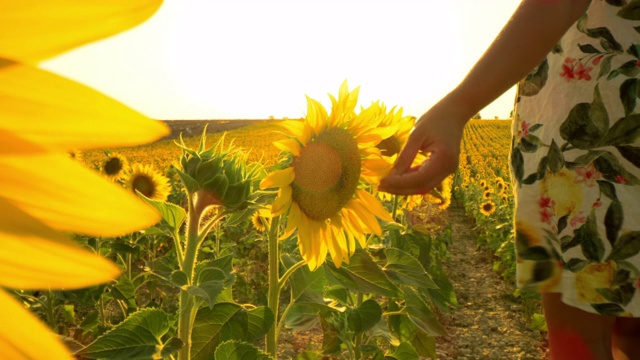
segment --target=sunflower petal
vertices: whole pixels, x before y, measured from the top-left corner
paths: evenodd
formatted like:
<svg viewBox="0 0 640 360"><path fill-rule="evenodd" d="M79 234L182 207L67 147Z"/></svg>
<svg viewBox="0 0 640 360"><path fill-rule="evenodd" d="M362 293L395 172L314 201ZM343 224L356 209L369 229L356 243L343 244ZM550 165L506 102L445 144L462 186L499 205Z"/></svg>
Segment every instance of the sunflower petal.
<svg viewBox="0 0 640 360"><path fill-rule="evenodd" d="M99 1L73 0L42 1L38 0L22 0L18 1L2 0L0 8L0 22L5 30L0 36L0 57L6 57L20 60L39 61L59 54L75 47L107 37L133 27L149 18L161 6L162 0L121 0Z"/></svg>
<svg viewBox="0 0 640 360"><path fill-rule="evenodd" d="M371 232L381 237L381 228L376 218L362 202L358 200L351 200L347 206L349 207L368 229Z"/></svg>
<svg viewBox="0 0 640 360"><path fill-rule="evenodd" d="M4 291L0 290L0 305L2 321L0 325L0 353L5 359L20 360L45 359L66 360L72 360L73 358L65 347L58 341L56 336L46 328L46 326L39 321L33 316L20 304Z"/></svg>
<svg viewBox="0 0 640 360"><path fill-rule="evenodd" d="M280 150L292 153L295 157L300 155L301 147L299 141L295 139L285 139L283 140L277 141L273 143L274 146Z"/></svg>
<svg viewBox="0 0 640 360"><path fill-rule="evenodd" d="M122 104L86 86L40 69L17 63L8 63L0 58L0 128L19 134L23 139L40 144L46 148L64 151L136 145L153 141L169 134L169 129L164 123L152 120Z"/></svg>
<svg viewBox="0 0 640 360"><path fill-rule="evenodd" d="M326 126L328 119L328 115L326 110L322 104L316 100L311 98L307 97L307 103L308 107L307 114L307 123L313 131L312 135L316 135L320 133L323 127Z"/></svg>
<svg viewBox="0 0 640 360"><path fill-rule="evenodd" d="M294 169L291 167L288 168L274 171L267 175L260 183L260 188L263 189L274 187L282 187L289 186L293 181L295 177Z"/></svg>
<svg viewBox="0 0 640 360"><path fill-rule="evenodd" d="M278 189L278 194L275 200L272 205L272 215L277 216L282 214L287 211L292 203L292 189L289 185Z"/></svg>
<svg viewBox="0 0 640 360"><path fill-rule="evenodd" d="M0 169L0 195L28 214L54 229L90 235L113 236L125 234L151 226L160 220L160 215L149 206L140 201L135 195L106 180L94 172L81 166L63 154L49 153L32 155L43 150L35 145L20 139L13 134L0 130ZM6 153L12 149L6 149L5 140L26 150L26 155ZM1 207L0 215L5 216L10 211Z"/></svg>
<svg viewBox="0 0 640 360"><path fill-rule="evenodd" d="M0 206L3 210L3 214L0 218L0 233L3 240L0 244L0 286L21 289L35 289L58 288L74 289L106 282L115 279L120 273L119 268L111 262L81 248L57 232L42 224L17 208L13 204L0 197Z"/></svg>
<svg viewBox="0 0 640 360"><path fill-rule="evenodd" d="M391 222L395 221L392 218L383 206L376 198L376 197L372 195L366 191L362 190L358 190L357 193L358 198L364 205L369 211L379 218L387 222Z"/></svg>
<svg viewBox="0 0 640 360"><path fill-rule="evenodd" d="M287 222L285 230L283 235L278 240L283 240L287 238L292 235L297 228L300 222L302 214L298 205L293 201L287 217Z"/></svg>

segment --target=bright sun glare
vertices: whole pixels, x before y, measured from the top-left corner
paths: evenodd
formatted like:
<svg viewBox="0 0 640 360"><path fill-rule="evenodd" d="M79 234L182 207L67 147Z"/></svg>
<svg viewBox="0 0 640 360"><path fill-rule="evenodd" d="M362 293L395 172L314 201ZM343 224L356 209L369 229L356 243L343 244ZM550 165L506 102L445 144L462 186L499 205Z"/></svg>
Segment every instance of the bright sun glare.
<svg viewBox="0 0 640 360"><path fill-rule="evenodd" d="M459 82L495 36L519 3L515 0L492 0L488 1L460 0L443 2L402 0L356 1L255 1L167 0L154 18L133 30L107 40L87 46L46 62L43 67L90 85L152 117L162 119L211 119L285 117L295 118L303 116L306 106L304 95L320 99L346 79L352 87L361 86L360 104L366 105L375 100L403 107L406 114L418 116ZM508 117L513 101L512 90L480 114L485 118Z"/></svg>

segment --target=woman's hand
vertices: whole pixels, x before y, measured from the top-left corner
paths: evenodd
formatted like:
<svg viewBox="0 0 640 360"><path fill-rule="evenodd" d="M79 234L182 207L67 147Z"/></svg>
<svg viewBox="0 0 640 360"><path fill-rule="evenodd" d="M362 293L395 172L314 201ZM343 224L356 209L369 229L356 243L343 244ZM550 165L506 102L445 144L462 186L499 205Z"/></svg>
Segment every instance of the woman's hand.
<svg viewBox="0 0 640 360"><path fill-rule="evenodd" d="M405 146L400 153L390 174L381 180L379 189L386 192L403 195L418 194L425 194L442 182L446 177L458 168L460 147L464 126L470 117L460 114L455 107L446 104L446 99L420 117ZM420 150L429 154L428 159L417 167L412 167L413 160Z"/></svg>

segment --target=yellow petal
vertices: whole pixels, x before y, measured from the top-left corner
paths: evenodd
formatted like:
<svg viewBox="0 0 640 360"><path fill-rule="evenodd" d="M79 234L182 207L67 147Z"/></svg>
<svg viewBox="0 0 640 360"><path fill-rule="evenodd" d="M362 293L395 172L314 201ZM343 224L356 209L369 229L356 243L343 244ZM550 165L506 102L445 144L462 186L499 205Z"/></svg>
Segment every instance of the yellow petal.
<svg viewBox="0 0 640 360"><path fill-rule="evenodd" d="M20 360L46 359L57 360L72 360L73 358L65 347L58 341L56 336L43 324L32 315L19 303L4 291L0 290L0 318L2 318L2 322L0 322L0 353L3 359Z"/></svg>
<svg viewBox="0 0 640 360"><path fill-rule="evenodd" d="M353 211L359 220L367 227L369 231L379 236L381 235L381 228L376 218L362 202L357 200L351 200L348 204L349 209Z"/></svg>
<svg viewBox="0 0 640 360"><path fill-rule="evenodd" d="M366 191L362 190L358 190L357 195L358 199L363 203L366 208L376 216L381 219L387 222L392 222L394 221L390 215L381 203L377 200L375 196L372 195Z"/></svg>
<svg viewBox="0 0 640 360"><path fill-rule="evenodd" d="M277 216L282 214L287 211L292 203L292 189L289 185L278 189L278 194L275 200L272 205L272 215Z"/></svg>
<svg viewBox="0 0 640 360"><path fill-rule="evenodd" d="M291 236L298 226L302 215L299 207L296 202L292 202L287 218L287 222L285 230L283 235L278 240L283 240Z"/></svg>
<svg viewBox="0 0 640 360"><path fill-rule="evenodd" d="M0 128L20 134L20 137L48 148L64 151L136 145L156 140L170 133L168 127L162 122L153 120L106 96L86 86L45 71L29 66L17 63L8 64L0 58Z"/></svg>
<svg viewBox="0 0 640 360"><path fill-rule="evenodd" d="M260 183L260 188L263 189L274 187L284 187L289 185L294 181L295 175L293 167L288 168L274 171L267 175Z"/></svg>
<svg viewBox="0 0 640 360"><path fill-rule="evenodd" d="M31 216L39 220L53 229L97 236L118 236L148 227L160 220L159 214L149 206L145 204L133 194L106 180L95 172L85 168L63 154L51 153L33 154L43 149L35 145L20 139L12 133L0 130L0 191L0 195ZM7 154L8 150L5 140L10 144L14 144L25 151L25 155L12 153ZM6 209L0 207L0 216L5 216Z"/></svg>
<svg viewBox="0 0 640 360"><path fill-rule="evenodd" d="M74 289L106 282L114 279L119 275L120 271L118 267L105 259L81 248L57 232L39 222L17 208L5 199L0 198L0 206L3 210L0 219L0 280L0 286L21 289L38 289L57 288Z"/></svg>
<svg viewBox="0 0 640 360"><path fill-rule="evenodd" d="M162 0L118 0L102 1L68 0L45 1L37 0L1 0L0 5L0 23L5 30L0 35L0 57L12 58L19 60L39 61L59 54L72 48L110 36L132 27L148 19L161 6Z"/></svg>
<svg viewBox="0 0 640 360"><path fill-rule="evenodd" d="M297 138L301 138L304 133L305 122L298 120L286 120L278 123L278 125L283 127L293 136Z"/></svg>
<svg viewBox="0 0 640 360"><path fill-rule="evenodd" d="M278 141L277 141L273 143L274 146L280 150L292 153L295 156L299 156L300 154L301 147L299 141L296 139L286 139Z"/></svg>
<svg viewBox="0 0 640 360"><path fill-rule="evenodd" d="M312 136L319 134L322 130L327 125L328 115L326 110L320 102L311 98L307 97L307 103L308 107L306 119L313 132Z"/></svg>

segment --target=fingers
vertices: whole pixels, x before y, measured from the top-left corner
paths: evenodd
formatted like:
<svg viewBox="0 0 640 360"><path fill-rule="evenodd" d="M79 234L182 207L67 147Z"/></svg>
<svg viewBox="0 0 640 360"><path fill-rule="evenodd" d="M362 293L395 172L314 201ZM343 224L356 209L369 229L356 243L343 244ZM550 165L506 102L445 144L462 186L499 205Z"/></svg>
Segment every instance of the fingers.
<svg viewBox="0 0 640 360"><path fill-rule="evenodd" d="M389 175L381 180L379 190L390 193L400 195L425 194L442 182L446 177L455 170L457 164L451 162L451 158L441 153L431 153L430 158L418 167L410 168L403 172L398 169L394 169Z"/></svg>

